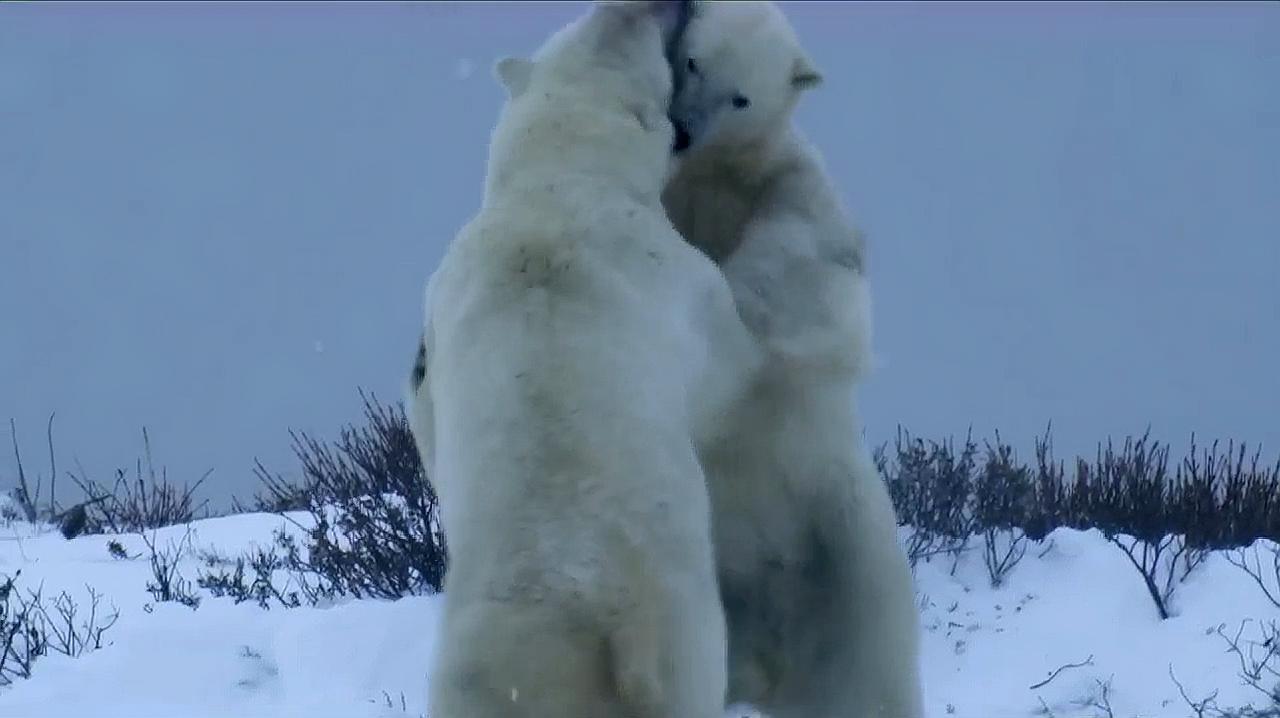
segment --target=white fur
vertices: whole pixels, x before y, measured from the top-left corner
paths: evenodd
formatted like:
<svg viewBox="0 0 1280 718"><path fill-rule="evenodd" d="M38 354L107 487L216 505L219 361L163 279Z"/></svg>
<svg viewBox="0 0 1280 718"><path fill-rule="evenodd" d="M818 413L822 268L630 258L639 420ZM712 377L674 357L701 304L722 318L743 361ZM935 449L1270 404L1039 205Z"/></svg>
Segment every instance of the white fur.
<svg viewBox="0 0 1280 718"><path fill-rule="evenodd" d="M660 193L669 171L671 71L662 54L668 2L599 3L589 15L552 37L532 61L502 61L494 69L510 96L492 136L482 211L456 237L431 281L423 341L425 378L413 394L413 431L440 498L450 557L440 647L429 678L431 718L720 718L724 706L726 654L723 617L715 579L707 489L694 448L698 427L715 425L758 361L758 349L737 316L729 288L715 265L681 239L662 212Z"/></svg>
<svg viewBox="0 0 1280 718"><path fill-rule="evenodd" d="M763 373L734 413L725 438L701 448L711 492L717 561L729 628L731 701L754 703L775 718L921 718L923 712L918 663L919 628L909 567L897 541L893 506L863 443L852 397L870 362L870 303L861 238L848 220L814 150L791 128L791 114L801 93L822 80L777 7L765 2L706 2L690 24L677 60L681 76L672 119L688 130L692 143L663 198L674 222L688 240L722 263L742 316L769 357ZM748 97L748 107L733 107L734 96Z"/></svg>

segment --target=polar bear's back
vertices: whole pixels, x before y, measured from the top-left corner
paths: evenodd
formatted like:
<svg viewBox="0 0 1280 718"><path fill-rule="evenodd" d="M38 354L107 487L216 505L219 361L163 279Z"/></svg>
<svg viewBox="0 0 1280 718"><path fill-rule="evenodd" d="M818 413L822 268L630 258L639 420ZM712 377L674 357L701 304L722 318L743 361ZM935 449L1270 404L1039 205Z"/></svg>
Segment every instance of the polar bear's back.
<svg viewBox="0 0 1280 718"><path fill-rule="evenodd" d="M485 555L516 555L540 567L457 567L459 571L508 571L493 583L511 581L510 570L544 571L553 576L596 572L571 578L604 587L612 583L605 558L632 541L649 543L657 551L670 544L673 562L705 527L707 506L699 472L690 441L690 397L699 387L709 351L685 284L706 261L672 235L668 242L649 242L655 223L624 211L593 230L564 221L534 232L525 210L485 212L458 237L438 272L429 323L434 343L429 377L453 377L430 385L436 418L435 477L452 545L502 543L484 548ZM653 505L666 506L661 515L651 516ZM681 267L693 254L694 268ZM505 477L488 483L476 477Z"/></svg>
<svg viewBox="0 0 1280 718"><path fill-rule="evenodd" d="M436 276L427 328L433 343L427 374L434 414L434 475L452 555L468 557L450 565L442 641L452 646L432 677L451 686L437 693L439 715L596 717L638 714L625 692L647 684L654 666L672 665L666 647L692 645L706 654L679 659L715 673L724 671L721 640L688 640L694 630L713 637L721 624L711 545L708 496L691 438L689 413L711 353L695 302L704 259L673 235L661 217L645 221L641 212L601 209L591 230L569 222L544 224L535 232L527 209L485 212L457 238ZM715 685L722 677L688 678L689 684ZM514 696L507 682L520 675Z"/></svg>

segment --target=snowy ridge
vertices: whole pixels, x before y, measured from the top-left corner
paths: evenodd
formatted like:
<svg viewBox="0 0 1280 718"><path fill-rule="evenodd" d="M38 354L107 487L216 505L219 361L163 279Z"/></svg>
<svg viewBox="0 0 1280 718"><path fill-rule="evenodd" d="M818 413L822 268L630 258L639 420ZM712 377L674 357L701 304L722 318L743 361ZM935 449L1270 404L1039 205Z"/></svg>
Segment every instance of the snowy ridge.
<svg viewBox="0 0 1280 718"><path fill-rule="evenodd" d="M56 533L16 522L0 528L0 576L22 570L19 587L43 586L46 595L64 590L82 602L90 585L120 612L118 622L105 634L106 647L76 659L53 655L38 659L31 678L0 689L0 716L7 718L225 718L395 718L423 716L426 696L425 669L433 649L434 627L442 597L348 601L326 607L267 610L203 594L198 609L154 601L144 588L151 572L141 536L89 536L67 541ZM1262 705L1258 692L1240 682L1238 657L1227 653L1219 629L1233 636L1245 620L1245 640L1258 621L1280 620L1280 614L1249 576L1215 553L1177 589L1173 618L1161 622L1136 571L1099 533L1061 529L1032 549L999 589L992 589L977 550L963 554L952 573L952 559L944 556L917 567L917 592L924 629L924 677L929 717L998 718L1049 715L1065 718L1104 716L1102 688L1116 718L1194 716L1170 677L1170 667L1191 698L1200 699L1217 690L1218 706ZM256 546L269 547L274 529L299 530L273 514L245 514L196 522L190 526L190 549L179 570L193 584L209 551L231 558ZM182 541L189 527L171 527L154 533L157 547ZM131 558L112 558L106 546L117 540Z"/></svg>

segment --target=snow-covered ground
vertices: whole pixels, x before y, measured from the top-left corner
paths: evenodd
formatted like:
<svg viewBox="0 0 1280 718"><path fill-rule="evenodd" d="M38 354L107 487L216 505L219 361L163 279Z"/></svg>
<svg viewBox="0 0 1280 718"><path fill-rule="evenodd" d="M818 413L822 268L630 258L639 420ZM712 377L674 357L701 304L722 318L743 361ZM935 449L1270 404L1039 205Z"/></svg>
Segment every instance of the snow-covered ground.
<svg viewBox="0 0 1280 718"><path fill-rule="evenodd" d="M76 659L48 655L35 664L32 678L0 690L0 715L4 718L287 718L385 718L423 715L427 688L424 674L431 652L441 597L348 601L324 608L270 609L205 596L197 610L170 603L156 604L144 588L151 572L141 536L92 536L66 541L58 533L14 522L0 527L0 576L22 569L20 586L43 585L46 596L64 590L84 602L91 586L120 612L103 648ZM1044 546L1034 547L1001 588L991 589L978 551L965 555L952 576L950 560L921 564L916 578L924 628L924 672L929 717L1006 718L1051 714L1060 718L1107 715L1103 708L1081 705L1100 696L1100 685L1109 681L1108 698L1115 718L1192 716L1170 677L1170 667L1194 699L1216 692L1219 706L1239 706L1260 697L1240 682L1237 656L1226 653L1218 627L1233 635L1245 619L1277 620L1280 614L1247 575L1215 554L1177 590L1174 617L1160 622L1140 578L1123 555L1096 533L1058 530ZM277 515L249 514L201 521L192 525L190 558L181 566L182 575L193 583L202 565L196 555L207 549L228 557L270 542L271 532L285 523ZM157 531L158 547L182 540L186 526ZM113 558L106 547L117 539L133 558ZM1062 665L1089 664L1064 670L1045 686L1031 689Z"/></svg>

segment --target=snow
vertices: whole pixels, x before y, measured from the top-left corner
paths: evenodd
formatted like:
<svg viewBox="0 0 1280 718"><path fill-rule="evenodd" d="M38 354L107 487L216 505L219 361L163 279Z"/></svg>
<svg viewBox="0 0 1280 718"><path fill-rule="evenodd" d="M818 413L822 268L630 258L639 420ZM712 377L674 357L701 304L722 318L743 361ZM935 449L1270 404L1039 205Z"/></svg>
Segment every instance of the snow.
<svg viewBox="0 0 1280 718"><path fill-rule="evenodd" d="M141 536L94 536L65 541L56 533L35 534L29 526L16 526L0 545L0 574L22 568L21 587L44 583L45 593L67 590L78 599L88 598L84 586L93 586L121 612L119 620L106 636L112 645L74 660L55 655L39 659L30 678L0 694L0 714L8 718L55 718L90 715L100 718L192 718L236 716L246 718L419 716L422 712L424 667L431 652L439 597L415 597L396 601L356 600L326 608L264 609L206 595L196 610L172 603L156 604L144 588L150 573ZM193 523L190 558L180 567L185 578L194 582L200 565L199 549L214 549L225 557L270 544L272 531L287 524L279 517L254 513ZM157 548L182 541L186 528L175 527L155 532ZM105 548L108 540L119 540L130 554L144 557L131 560L112 559Z"/></svg>
<svg viewBox="0 0 1280 718"><path fill-rule="evenodd" d="M1098 681L1111 681L1110 699L1116 718L1144 716L1185 718L1190 714L1169 674L1170 667L1191 697L1199 699L1218 689L1220 706L1243 705L1259 697L1237 677L1238 663L1215 632L1219 626L1233 634L1245 619L1280 619L1280 614L1246 574L1215 554L1173 593L1173 617L1161 622L1143 583L1127 558L1098 532L1057 531L1050 536L1051 547L1042 559L1036 555L1044 549L1033 547L1000 589L991 590L980 556L971 556L951 578L949 560L918 566L918 592L924 594L924 657L927 704L933 717L946 715L951 704L955 715L998 718L1032 715L1042 698L1056 716L1096 716L1098 712L1072 704L1097 692ZM1092 666L1064 671L1044 688L1029 690L1063 665L1083 662L1092 656Z"/></svg>
<svg viewBox="0 0 1280 718"><path fill-rule="evenodd" d="M0 575L21 569L20 586L44 585L45 595L65 590L83 602L90 585L120 612L104 648L75 659L52 655L38 659L31 678L0 690L0 714L6 718L198 718L233 715L248 718L382 718L424 715L426 676L442 597L346 601L328 607L267 610L205 595L198 609L156 603L144 588L150 573L141 536L90 536L68 541L51 531L16 522L0 528ZM991 588L978 550L965 553L953 572L950 558L918 565L917 590L923 625L923 664L929 717L1006 718L1035 715L1046 706L1059 718L1100 715L1098 709L1079 705L1110 680L1110 703L1117 718L1190 716L1169 675L1171 667L1192 698L1218 691L1219 705L1242 705L1258 699L1239 679L1237 658L1225 652L1218 628L1233 634L1245 619L1276 620L1280 615L1248 576L1215 554L1175 592L1172 619L1160 621L1136 571L1099 533L1058 530L1042 545L1033 547L1000 588ZM190 526L190 557L180 566L183 576L194 583L204 552L230 557L270 543L273 530L290 526L277 515L245 514L196 522ZM173 527L155 532L157 547L182 542L189 527ZM134 559L113 559L105 545L117 539ZM1087 661L1089 665L1065 669L1041 689L1030 689L1060 667Z"/></svg>

